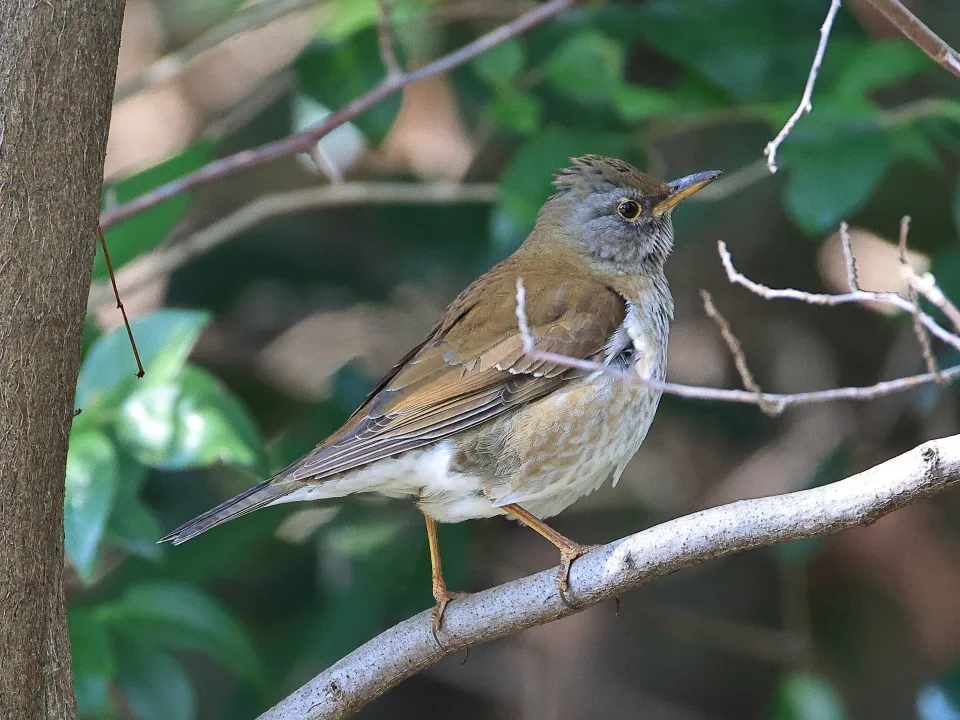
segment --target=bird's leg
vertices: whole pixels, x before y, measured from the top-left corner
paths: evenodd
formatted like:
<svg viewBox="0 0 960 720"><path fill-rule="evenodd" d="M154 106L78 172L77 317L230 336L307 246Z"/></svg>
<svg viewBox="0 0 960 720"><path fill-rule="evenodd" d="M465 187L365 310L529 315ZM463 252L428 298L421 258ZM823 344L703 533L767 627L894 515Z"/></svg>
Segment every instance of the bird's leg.
<svg viewBox="0 0 960 720"><path fill-rule="evenodd" d="M567 603L563 595L569 590L569 575L571 566L574 561L596 547L581 545L560 534L517 504L508 504L500 508L505 511L541 535L553 544L561 552L561 562L557 577L557 586L565 603Z"/></svg>
<svg viewBox="0 0 960 720"><path fill-rule="evenodd" d="M431 563L432 590L436 603L431 616L431 623L434 634L440 630L443 615L448 604L453 599L467 595L465 592L452 592L448 590L442 576L442 568L438 542L437 523L433 517L424 513L426 524Z"/></svg>

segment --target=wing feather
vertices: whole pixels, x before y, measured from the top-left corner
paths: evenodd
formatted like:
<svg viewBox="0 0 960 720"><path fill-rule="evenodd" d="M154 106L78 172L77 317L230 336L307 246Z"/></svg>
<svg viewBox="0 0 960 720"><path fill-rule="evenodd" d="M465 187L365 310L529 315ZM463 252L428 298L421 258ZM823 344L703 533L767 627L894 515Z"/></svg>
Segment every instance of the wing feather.
<svg viewBox="0 0 960 720"><path fill-rule="evenodd" d="M583 373L526 354L515 318L516 269L506 262L462 293L420 346L414 349L385 377L343 428L281 476L297 481L316 481L438 440L487 421L511 408L539 399ZM624 321L627 306L623 297L599 281L570 283L570 272L539 272L527 280L528 320L537 349L582 359L602 359L607 345Z"/></svg>

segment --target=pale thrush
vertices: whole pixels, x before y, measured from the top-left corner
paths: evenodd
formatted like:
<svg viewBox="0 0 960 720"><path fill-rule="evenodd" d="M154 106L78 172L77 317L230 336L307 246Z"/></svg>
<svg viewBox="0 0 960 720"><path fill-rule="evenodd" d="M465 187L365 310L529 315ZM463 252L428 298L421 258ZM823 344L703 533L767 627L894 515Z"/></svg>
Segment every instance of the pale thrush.
<svg viewBox="0 0 960 720"><path fill-rule="evenodd" d="M293 501L335 498L359 492L378 492L391 497L414 497L426 518L433 573L434 629L438 628L446 605L455 595L443 583L435 524L508 514L540 533L560 550L562 562L557 580L561 592L567 590L570 564L587 550L542 523L609 480L615 483L645 437L656 410L661 392L647 385L544 360L526 353L517 318L517 280L522 279L526 296L525 313L536 349L629 371L653 380L664 379L668 330L674 309L663 266L673 244L672 208L720 176L721 172L702 172L668 183L655 180L620 160L590 155L578 158L555 178L557 192L543 205L533 231L517 251L483 275L456 298L424 340L405 355L380 382L340 430L284 470L180 527L162 539L178 545L218 524L263 507Z"/></svg>

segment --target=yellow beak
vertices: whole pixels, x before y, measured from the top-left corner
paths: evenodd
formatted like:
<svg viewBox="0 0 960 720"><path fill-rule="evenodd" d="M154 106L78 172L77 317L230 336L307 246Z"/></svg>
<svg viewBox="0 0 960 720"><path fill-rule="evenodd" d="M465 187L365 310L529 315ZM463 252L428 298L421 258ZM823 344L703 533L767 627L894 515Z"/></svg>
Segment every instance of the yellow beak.
<svg viewBox="0 0 960 720"><path fill-rule="evenodd" d="M658 217L669 211L680 202L698 192L709 184L723 175L723 171L705 171L684 177L669 183L670 193L652 209L653 216Z"/></svg>

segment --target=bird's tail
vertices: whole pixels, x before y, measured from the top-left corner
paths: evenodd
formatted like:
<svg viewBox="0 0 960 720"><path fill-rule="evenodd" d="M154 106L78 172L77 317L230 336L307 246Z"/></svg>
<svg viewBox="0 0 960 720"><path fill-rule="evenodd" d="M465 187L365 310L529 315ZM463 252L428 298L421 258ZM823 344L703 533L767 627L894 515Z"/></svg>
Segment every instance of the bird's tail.
<svg viewBox="0 0 960 720"><path fill-rule="evenodd" d="M288 483L278 483L276 478L271 478L252 487L188 522L162 538L158 542L170 542L174 545L181 544L213 527L266 506L295 490L295 485Z"/></svg>

